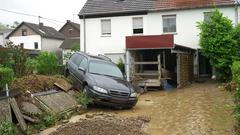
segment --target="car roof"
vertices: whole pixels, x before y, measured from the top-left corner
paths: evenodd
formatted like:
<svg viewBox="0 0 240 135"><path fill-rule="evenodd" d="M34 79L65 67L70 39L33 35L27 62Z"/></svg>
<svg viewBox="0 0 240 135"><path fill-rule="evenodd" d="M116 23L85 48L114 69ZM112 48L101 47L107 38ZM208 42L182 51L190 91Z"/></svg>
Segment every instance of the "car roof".
<svg viewBox="0 0 240 135"><path fill-rule="evenodd" d="M106 62L111 63L113 63L110 58L106 57L108 56L100 55L93 55L87 54L83 52L75 52L78 54L82 55L86 57L90 60L94 60Z"/></svg>

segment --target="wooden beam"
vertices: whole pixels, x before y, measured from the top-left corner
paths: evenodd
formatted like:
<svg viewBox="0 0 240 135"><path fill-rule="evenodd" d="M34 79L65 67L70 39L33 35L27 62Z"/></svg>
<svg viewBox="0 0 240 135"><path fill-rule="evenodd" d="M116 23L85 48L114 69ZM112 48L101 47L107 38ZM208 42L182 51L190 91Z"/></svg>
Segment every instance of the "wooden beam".
<svg viewBox="0 0 240 135"><path fill-rule="evenodd" d="M145 76L159 76L159 73L155 72L157 73L134 73L134 75Z"/></svg>
<svg viewBox="0 0 240 135"><path fill-rule="evenodd" d="M135 62L132 64L139 65L157 65L158 64L157 60L156 62Z"/></svg>
<svg viewBox="0 0 240 135"><path fill-rule="evenodd" d="M27 126L24 119L22 114L19 108L15 99L16 98L11 98L9 99L10 103L11 106L18 121L22 130L25 131L27 130Z"/></svg>

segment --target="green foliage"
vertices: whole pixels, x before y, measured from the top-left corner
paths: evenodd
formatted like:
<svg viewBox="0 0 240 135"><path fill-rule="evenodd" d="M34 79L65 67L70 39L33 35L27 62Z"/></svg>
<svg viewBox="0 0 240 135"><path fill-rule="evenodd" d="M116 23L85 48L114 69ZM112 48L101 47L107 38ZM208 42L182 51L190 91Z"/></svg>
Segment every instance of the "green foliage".
<svg viewBox="0 0 240 135"><path fill-rule="evenodd" d="M45 75L53 75L57 74L57 70L56 70L58 66L58 62L57 57L54 53L43 52L36 58L37 62L37 69L38 73Z"/></svg>
<svg viewBox="0 0 240 135"><path fill-rule="evenodd" d="M7 67L0 67L0 91L3 87L4 89L6 84L10 85L12 82L14 78L14 73L12 69Z"/></svg>
<svg viewBox="0 0 240 135"><path fill-rule="evenodd" d="M125 64L123 62L122 58L120 57L118 61L117 65L122 72L124 73L125 71Z"/></svg>
<svg viewBox="0 0 240 135"><path fill-rule="evenodd" d="M218 79L222 81L226 81L231 79L231 66L233 62L237 57L237 43L235 39L233 38L234 36L234 29L231 20L226 17L224 17L222 13L221 14L218 10L215 10L214 12L213 10L213 14L208 21L206 21L198 23L198 28L201 30L200 35L200 45L202 48L203 55L210 59L210 63L216 68L217 76Z"/></svg>
<svg viewBox="0 0 240 135"><path fill-rule="evenodd" d="M71 51L74 52L80 51L80 44L78 43L73 43L72 48L71 46Z"/></svg>
<svg viewBox="0 0 240 135"><path fill-rule="evenodd" d="M33 74L36 70L37 72L37 60L35 59L27 58L27 60L25 64L26 68L26 74Z"/></svg>
<svg viewBox="0 0 240 135"><path fill-rule="evenodd" d="M42 113L39 117L41 119L40 123L39 123L35 125L34 124L34 128L38 130L43 130L51 126L55 125L58 119L57 120L57 116L54 116L49 114L45 112L46 113Z"/></svg>
<svg viewBox="0 0 240 135"><path fill-rule="evenodd" d="M78 103L82 105L84 107L86 107L94 101L84 92L82 92L82 94L81 92L77 98Z"/></svg>
<svg viewBox="0 0 240 135"><path fill-rule="evenodd" d="M3 135L17 135L18 133L18 131L16 127L15 128L15 124L14 126L13 123L11 121L7 120L3 122L2 122L0 126L0 134Z"/></svg>
<svg viewBox="0 0 240 135"><path fill-rule="evenodd" d="M236 124L236 130L237 134L240 134L240 61L235 61L232 66L231 69L232 69L233 83L234 81L237 85L237 88L234 94L235 110L235 111L234 115L237 123Z"/></svg>
<svg viewBox="0 0 240 135"><path fill-rule="evenodd" d="M5 48L0 49L0 61L3 66L8 67L13 69L15 74L17 77L21 77L21 76L25 75L25 63L27 59L27 54L25 50L21 46L17 45L15 45L11 42L7 44Z"/></svg>

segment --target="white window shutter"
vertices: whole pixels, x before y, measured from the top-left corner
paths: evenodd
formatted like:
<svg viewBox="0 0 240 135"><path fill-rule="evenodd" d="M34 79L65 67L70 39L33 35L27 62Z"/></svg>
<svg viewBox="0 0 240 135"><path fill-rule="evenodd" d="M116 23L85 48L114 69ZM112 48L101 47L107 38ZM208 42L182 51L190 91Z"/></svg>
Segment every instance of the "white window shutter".
<svg viewBox="0 0 240 135"><path fill-rule="evenodd" d="M111 20L109 19L107 20L101 20L101 21L102 35L111 34Z"/></svg>
<svg viewBox="0 0 240 135"><path fill-rule="evenodd" d="M135 17L137 18L133 18L133 29L142 29L143 27L143 18L141 17Z"/></svg>

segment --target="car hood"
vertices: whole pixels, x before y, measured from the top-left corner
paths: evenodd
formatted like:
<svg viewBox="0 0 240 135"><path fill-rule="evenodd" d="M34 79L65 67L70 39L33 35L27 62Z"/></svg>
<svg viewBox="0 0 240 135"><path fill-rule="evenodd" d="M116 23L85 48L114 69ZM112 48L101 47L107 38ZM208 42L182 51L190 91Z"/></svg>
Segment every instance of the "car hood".
<svg viewBox="0 0 240 135"><path fill-rule="evenodd" d="M120 78L107 76L101 75L91 74L91 78L94 79L94 80L96 84L96 86L106 89L109 89L107 90L111 89L123 91L130 92L131 90L130 88L132 87L131 84L124 80Z"/></svg>

